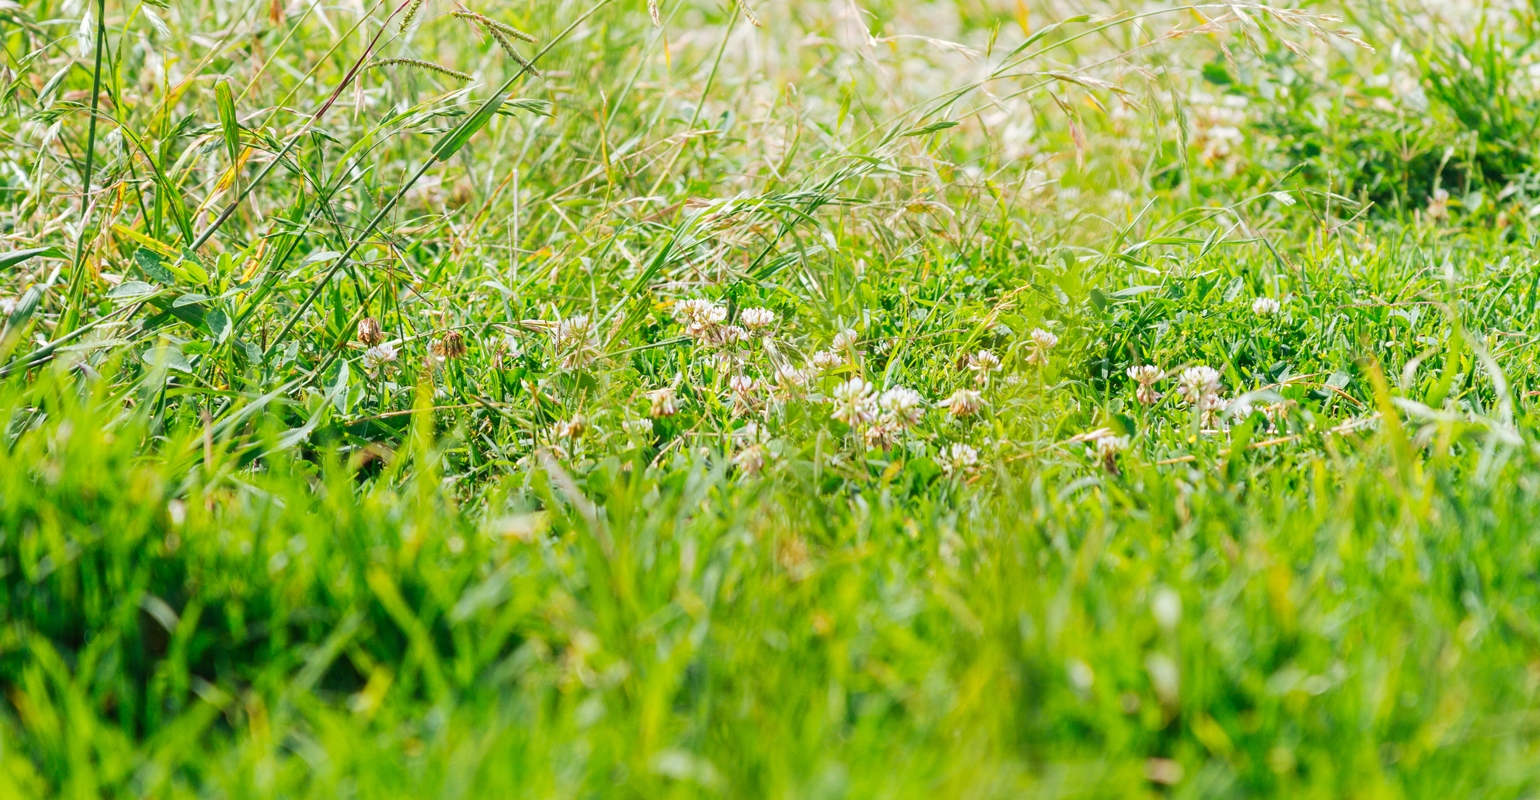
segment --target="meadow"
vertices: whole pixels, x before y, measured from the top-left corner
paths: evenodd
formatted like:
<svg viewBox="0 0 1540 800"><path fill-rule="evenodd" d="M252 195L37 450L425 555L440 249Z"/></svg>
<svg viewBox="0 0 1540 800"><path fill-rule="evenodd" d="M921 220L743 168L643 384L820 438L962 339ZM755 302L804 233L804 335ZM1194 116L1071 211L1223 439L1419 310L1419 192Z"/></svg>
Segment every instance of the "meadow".
<svg viewBox="0 0 1540 800"><path fill-rule="evenodd" d="M1121 3L1060 0L525 0L477 7L444 1L0 0L0 796L21 798L752 797L1522 798L1540 793L1540 368L1538 364L1540 11L1520 2Z"/></svg>

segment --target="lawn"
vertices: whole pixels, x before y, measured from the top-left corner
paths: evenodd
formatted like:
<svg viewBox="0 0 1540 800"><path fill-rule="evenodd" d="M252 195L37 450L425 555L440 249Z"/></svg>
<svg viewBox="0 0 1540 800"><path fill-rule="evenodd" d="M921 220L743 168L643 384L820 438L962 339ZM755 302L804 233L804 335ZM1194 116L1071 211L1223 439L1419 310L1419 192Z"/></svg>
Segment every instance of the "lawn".
<svg viewBox="0 0 1540 800"><path fill-rule="evenodd" d="M519 0L509 4L27 0L0 5L0 797L24 798L765 797L1523 798L1540 794L1540 333L1540 167L1540 16L1527 7L1380 3L1150 5L1022 1Z"/></svg>

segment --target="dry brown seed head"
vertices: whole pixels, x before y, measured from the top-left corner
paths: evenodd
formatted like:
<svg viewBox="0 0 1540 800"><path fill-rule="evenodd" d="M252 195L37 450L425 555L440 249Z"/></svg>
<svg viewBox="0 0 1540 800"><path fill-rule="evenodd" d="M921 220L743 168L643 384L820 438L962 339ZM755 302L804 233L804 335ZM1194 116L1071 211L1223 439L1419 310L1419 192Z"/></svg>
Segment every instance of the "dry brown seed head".
<svg viewBox="0 0 1540 800"><path fill-rule="evenodd" d="M377 345L384 341L384 335L380 323L372 317L365 317L357 323L357 338L363 344L369 347Z"/></svg>
<svg viewBox="0 0 1540 800"><path fill-rule="evenodd" d="M462 334L457 331L446 331L434 347L436 353L447 360L461 358L465 356L468 351Z"/></svg>

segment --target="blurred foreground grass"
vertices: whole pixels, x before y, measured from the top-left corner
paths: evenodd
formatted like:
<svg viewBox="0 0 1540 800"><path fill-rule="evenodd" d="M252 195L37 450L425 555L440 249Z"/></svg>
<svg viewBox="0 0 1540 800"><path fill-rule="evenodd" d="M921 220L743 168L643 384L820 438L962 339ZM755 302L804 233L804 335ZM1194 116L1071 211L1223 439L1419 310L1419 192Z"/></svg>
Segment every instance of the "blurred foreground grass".
<svg viewBox="0 0 1540 800"><path fill-rule="evenodd" d="M878 479L854 494L821 492L813 465L773 484L744 484L685 456L655 468L635 449L604 458L579 482L557 467L502 481L476 510L459 509L433 478L440 452L427 415L389 470L415 473L398 491L379 487L330 455L310 464L279 457L231 485L206 491L181 476L235 468L223 447L204 448L195 431L142 456L143 419L111 427L94 396L51 374L31 389L50 421L24 432L0 456L0 552L7 586L0 668L7 682L0 792L8 796L882 796L1190 796L1519 797L1537 782L1535 691L1540 678L1534 456L1523 452L1490 464L1478 453L1411 457L1403 431L1389 430L1361 446L1292 459L1206 458L1178 469L1126 461L1120 476L1086 480L1072 468L986 471L975 486Z"/></svg>

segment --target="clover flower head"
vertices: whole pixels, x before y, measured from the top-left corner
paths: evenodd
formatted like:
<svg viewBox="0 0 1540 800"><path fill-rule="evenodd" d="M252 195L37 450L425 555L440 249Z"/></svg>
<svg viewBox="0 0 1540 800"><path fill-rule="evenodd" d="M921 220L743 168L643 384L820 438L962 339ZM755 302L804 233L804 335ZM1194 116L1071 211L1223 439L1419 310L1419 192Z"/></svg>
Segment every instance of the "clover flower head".
<svg viewBox="0 0 1540 800"><path fill-rule="evenodd" d="M1210 395L1217 395L1221 388L1221 378L1218 371L1205 365L1186 368L1179 376L1180 392L1186 402L1192 405L1198 405L1203 398Z"/></svg>
<svg viewBox="0 0 1540 800"><path fill-rule="evenodd" d="M750 330L760 330L774 325L776 321L776 314L771 310L764 308L756 307L743 310L739 316L739 320L742 326Z"/></svg>
<svg viewBox="0 0 1540 800"><path fill-rule="evenodd" d="M975 390L960 388L940 402L940 406L947 408L951 416L955 418L970 416L978 412L981 404L981 393Z"/></svg>
<svg viewBox="0 0 1540 800"><path fill-rule="evenodd" d="M1026 358L1027 363L1039 366L1045 366L1049 363L1048 352L1056 347L1059 341L1058 336L1042 328L1035 328L1030 332Z"/></svg>
<svg viewBox="0 0 1540 800"><path fill-rule="evenodd" d="M377 320L371 317L363 317L357 324L356 332L358 340L367 347L371 347L381 344L384 340L384 334L380 324Z"/></svg>
<svg viewBox="0 0 1540 800"><path fill-rule="evenodd" d="M1002 365L1001 360L993 353L987 350L982 350L970 355L966 358L969 369L982 373L998 370Z"/></svg>
<svg viewBox="0 0 1540 800"><path fill-rule="evenodd" d="M836 353L830 350L821 350L816 352L811 356L810 363L817 371L828 371L838 367L844 363L842 358Z"/></svg>
<svg viewBox="0 0 1540 800"><path fill-rule="evenodd" d="M872 422L877 414L877 406L873 393L873 386L861 377L855 377L837 386L831 391L830 400L835 406L831 417L852 426Z"/></svg>
<svg viewBox="0 0 1540 800"><path fill-rule="evenodd" d="M970 472L975 468L978 462L978 453L972 446L962 443L953 443L949 447L943 448L938 457L938 462L947 475L951 475Z"/></svg>
<svg viewBox="0 0 1540 800"><path fill-rule="evenodd" d="M653 418L670 417L678 413L676 390L672 387L664 387L644 393L650 404L649 415Z"/></svg>
<svg viewBox="0 0 1540 800"><path fill-rule="evenodd" d="M684 325L688 336L699 339L709 338L714 331L727 317L727 308L712 301L702 298L692 298L677 303L674 307L675 318Z"/></svg>
<svg viewBox="0 0 1540 800"><path fill-rule="evenodd" d="M884 420L899 429L906 429L919 423L923 417L925 409L925 400L917 391L900 386L885 390L878 398L878 405Z"/></svg>
<svg viewBox="0 0 1540 800"><path fill-rule="evenodd" d="M777 386L782 390L788 392L799 389L804 386L810 379L810 370L801 369L784 363L776 369L775 378Z"/></svg>
<svg viewBox="0 0 1540 800"><path fill-rule="evenodd" d="M1251 303L1251 310L1255 315L1264 317L1277 315L1281 309L1281 303L1275 299L1268 297L1258 297Z"/></svg>
<svg viewBox="0 0 1540 800"><path fill-rule="evenodd" d="M587 421L583 415L577 413L571 419L557 423L552 431L560 438L573 439L580 437L587 429Z"/></svg>
<svg viewBox="0 0 1540 800"><path fill-rule="evenodd" d="M397 361L398 352L395 347L388 343L381 343L367 349L363 356L363 364L367 370L374 372L386 364Z"/></svg>
<svg viewBox="0 0 1540 800"><path fill-rule="evenodd" d="M1146 364L1127 368L1127 375L1137 383L1136 398L1142 404L1151 405L1159 401L1160 393L1154 389L1154 384L1165 377L1164 372L1154 365Z"/></svg>

